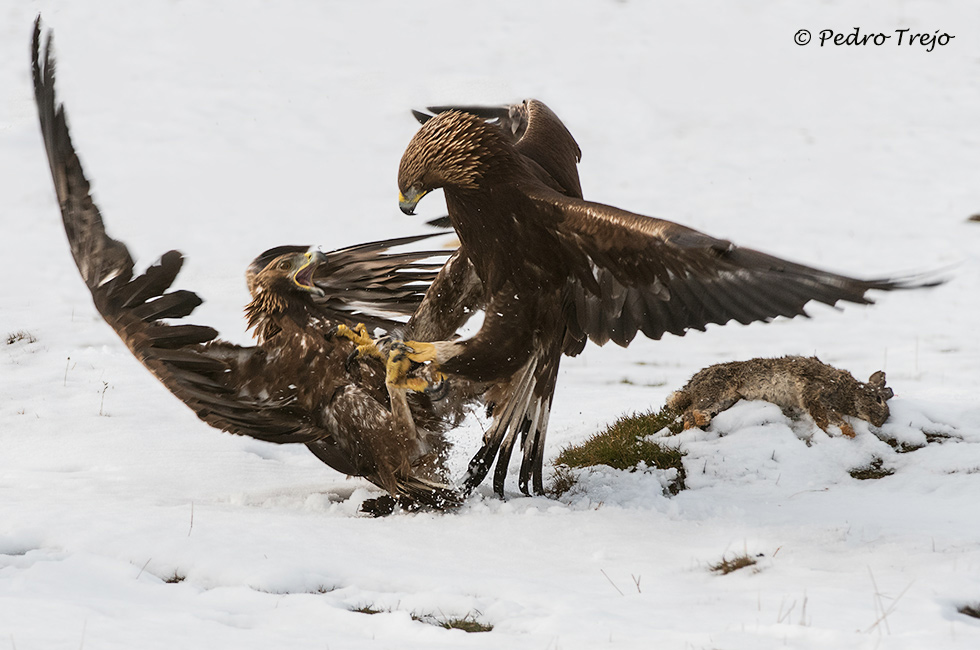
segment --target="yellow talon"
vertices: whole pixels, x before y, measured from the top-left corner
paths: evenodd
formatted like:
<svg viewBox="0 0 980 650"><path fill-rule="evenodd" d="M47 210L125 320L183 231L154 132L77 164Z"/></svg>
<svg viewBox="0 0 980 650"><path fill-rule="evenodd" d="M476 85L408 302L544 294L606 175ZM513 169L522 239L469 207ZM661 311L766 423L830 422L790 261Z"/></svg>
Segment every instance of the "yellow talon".
<svg viewBox="0 0 980 650"><path fill-rule="evenodd" d="M411 360L403 354L396 352L389 357L386 368L386 383L392 386L401 387L407 380L407 373L411 365Z"/></svg>
<svg viewBox="0 0 980 650"><path fill-rule="evenodd" d="M386 369L386 382L390 387L406 389L418 392L424 391L430 387L430 382L421 377L409 377L408 373L413 363L423 363L434 360L436 355L435 346L430 343L410 342L396 342L392 346ZM437 383L445 378L443 374L433 369L431 376L434 382Z"/></svg>
<svg viewBox="0 0 980 650"><path fill-rule="evenodd" d="M384 360L384 356L369 335L366 327L363 323L359 323L353 330L346 325L342 324L338 325L335 333L349 339L357 345L355 353L359 357L370 356Z"/></svg>
<svg viewBox="0 0 980 650"><path fill-rule="evenodd" d="M436 359L436 346L430 343L411 341L407 341L402 344L407 347L406 354L412 361L419 363L428 362Z"/></svg>
<svg viewBox="0 0 980 650"><path fill-rule="evenodd" d="M359 345L364 345L373 342L367 332L366 326L362 323L359 323L353 330L345 324L341 324L336 327L335 333L348 339Z"/></svg>
<svg viewBox="0 0 980 650"><path fill-rule="evenodd" d="M416 392L423 392L429 388L429 384L425 379L414 377L412 378L406 378L401 387Z"/></svg>

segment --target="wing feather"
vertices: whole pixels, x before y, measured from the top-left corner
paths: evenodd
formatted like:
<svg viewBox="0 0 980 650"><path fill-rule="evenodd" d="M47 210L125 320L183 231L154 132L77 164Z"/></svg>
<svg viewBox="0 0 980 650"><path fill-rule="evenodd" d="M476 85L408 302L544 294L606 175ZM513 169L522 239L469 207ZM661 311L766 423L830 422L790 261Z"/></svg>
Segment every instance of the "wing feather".
<svg viewBox="0 0 980 650"><path fill-rule="evenodd" d="M887 291L932 286L941 281L925 276L863 280L824 271L733 244L668 221L642 216L612 207L567 197L541 187L529 193L539 208L561 212L560 235L565 243L567 258L592 267L599 290L573 280L569 284L577 314L577 325L598 345L610 340L626 346L639 330L654 339L666 332L682 335L688 329L704 330L708 324L723 324L733 320L745 324L781 317L806 316L805 304L814 301L833 306L841 302L868 304L874 301L866 295L873 290Z"/></svg>
<svg viewBox="0 0 980 650"><path fill-rule="evenodd" d="M317 268L313 282L324 294L314 299L324 317L352 325L363 322L370 328L379 328L389 331L402 325L404 320L418 309L427 290L448 258L454 253L454 249L389 251L394 248L409 246L438 235L439 233L389 239L360 244L325 253L326 261ZM251 290L256 275L278 256L288 253L307 251L309 246L280 246L265 251L251 262L246 272L246 280Z"/></svg>
<svg viewBox="0 0 980 650"><path fill-rule="evenodd" d="M42 59L40 17L33 34L33 79L42 135L71 253L99 312L137 358L203 421L223 431L277 443L304 443L321 460L341 473L363 476L387 490L405 505L453 506L459 503L459 492L431 478L438 474L432 459L440 449L443 425L426 405L418 408L426 429L418 430L420 442L401 434L383 400L375 399L385 386L342 382L342 399L325 378L319 388L329 399L301 404L297 392L281 397L282 378L268 371L271 355L263 347L244 347L217 340L218 332L211 327L183 322L164 322L189 316L203 302L195 292L170 289L184 261L180 253L172 251L138 275L126 245L109 237L70 137L64 110L55 100L55 64L48 35ZM418 251L387 253L393 247L415 244L428 236L377 241L327 253L328 263L313 280L324 289L323 315L337 313L360 319L361 314L410 314L417 307L443 259L453 251ZM478 387L461 387L440 408L447 419L462 407L461 401L477 399ZM397 454L384 451L396 443L404 447ZM406 468L388 466L407 457ZM385 316L378 316L377 322L394 323ZM288 252L282 247L266 253ZM422 455L411 457L417 446ZM428 399L412 403L428 404Z"/></svg>
<svg viewBox="0 0 980 650"><path fill-rule="evenodd" d="M132 309L133 316L142 321L162 319L173 319L182 318L188 315L203 302L197 295L192 292L184 290L178 290L148 301Z"/></svg>
<svg viewBox="0 0 980 650"><path fill-rule="evenodd" d="M159 319L187 317L202 301L195 293L186 290L167 292L182 265L182 255L172 250L144 272L135 276L133 259L124 244L109 237L72 143L63 107L55 103L55 66L49 34L41 59L39 18L33 34L33 77L42 135L70 248L98 311L134 354L179 398L195 411L206 423L229 432L277 442L314 441L324 433L311 426L308 415L288 405L238 396L243 366L254 356L257 350L216 341L217 331L209 327L192 324L167 325Z"/></svg>

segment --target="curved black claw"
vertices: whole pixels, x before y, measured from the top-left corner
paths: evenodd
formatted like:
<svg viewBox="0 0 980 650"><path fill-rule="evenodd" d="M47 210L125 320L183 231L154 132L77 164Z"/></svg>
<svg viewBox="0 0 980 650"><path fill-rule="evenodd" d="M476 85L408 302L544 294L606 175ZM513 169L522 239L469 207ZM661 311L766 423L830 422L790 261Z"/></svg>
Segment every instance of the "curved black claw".
<svg viewBox="0 0 980 650"><path fill-rule="evenodd" d="M436 383L429 385L423 392L434 402L438 401L446 397L449 392L449 380L443 380Z"/></svg>
<svg viewBox="0 0 980 650"><path fill-rule="evenodd" d="M345 362L345 369L349 375L354 371L355 368L359 368L358 363L357 363L360 357L360 353L359 349L355 348L348 356Z"/></svg>

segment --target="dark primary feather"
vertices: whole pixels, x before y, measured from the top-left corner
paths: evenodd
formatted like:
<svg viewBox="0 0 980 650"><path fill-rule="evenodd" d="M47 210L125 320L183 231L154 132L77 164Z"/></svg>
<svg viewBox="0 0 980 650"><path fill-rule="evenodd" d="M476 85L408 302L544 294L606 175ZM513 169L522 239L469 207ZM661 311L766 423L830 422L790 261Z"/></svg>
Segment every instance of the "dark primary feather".
<svg viewBox="0 0 980 650"><path fill-rule="evenodd" d="M721 240L680 225L583 200L577 188L577 147L554 113L529 110L540 102L528 101L528 115L546 116L540 129L530 120L521 136L520 116L466 107L434 111L406 149L399 172L399 190L413 189L415 195L443 187L451 220L461 242L456 256L469 260L483 289L480 301L488 314L480 331L439 362L446 373L498 382L487 398L495 404L494 421L470 467L467 484L471 489L485 477L496 454L495 490L501 495L512 445L520 438L524 456L519 477L524 492L530 480L536 492L542 490L541 467L548 412L560 353L578 354L588 338L601 345L610 340L625 346L640 332L654 339L733 320L744 323L804 315L807 302L868 304L868 292L933 286L938 281L925 277L861 280L801 265Z"/></svg>
<svg viewBox="0 0 980 650"><path fill-rule="evenodd" d="M277 443L305 443L318 458L338 471L367 478L407 504L415 503L440 507L458 503L458 493L440 481L438 453L445 444L440 435L475 392L457 383L440 405L421 395L389 402L382 366L365 360L349 376L345 367L354 345L345 339L328 336L336 315L359 318L370 314L380 323L396 323L385 314L406 315L412 311L435 272L431 252L389 253L390 248L419 241L425 237L390 240L346 248L327 254L327 263L317 270L315 284L324 290L323 305L302 299L286 300L278 317L279 335L261 346L243 347L217 340L217 330L203 325L163 322L187 317L202 301L193 291L170 289L184 258L172 250L141 274L135 274L133 260L125 245L109 237L73 146L62 106L55 101L55 67L50 34L41 57L39 17L33 35L33 77L42 135L71 252L98 311L138 359L205 422L224 431ZM410 415L404 428L389 407L399 405ZM266 282L261 268L249 272L250 284ZM269 261L292 251L274 248Z"/></svg>
<svg viewBox="0 0 980 650"><path fill-rule="evenodd" d="M660 339L666 331L680 336L688 329L704 330L709 323L722 325L732 320L745 324L781 317L806 316L805 305L813 300L832 306L842 301L865 305L873 302L866 294L872 290L886 291L933 286L940 280L923 276L861 280L791 262L753 249L744 248L671 222L639 215L605 205L567 198L541 188L527 192L541 210L559 209L564 217L558 230L564 246L581 252L581 263L589 265L597 282L591 289L572 279L569 285L577 307L573 329L600 345L610 340L626 347L640 330L649 338Z"/></svg>

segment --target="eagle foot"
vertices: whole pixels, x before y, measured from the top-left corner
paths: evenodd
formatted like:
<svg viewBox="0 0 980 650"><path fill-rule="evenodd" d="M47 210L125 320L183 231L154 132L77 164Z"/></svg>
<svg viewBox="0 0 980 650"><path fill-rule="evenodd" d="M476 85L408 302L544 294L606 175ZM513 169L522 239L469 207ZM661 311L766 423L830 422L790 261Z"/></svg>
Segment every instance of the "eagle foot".
<svg viewBox="0 0 980 650"><path fill-rule="evenodd" d="M348 361L348 366L353 359L364 357L373 357L384 360L385 356L368 333L366 326L362 323L360 323L353 329L344 324L338 325L333 332L334 335L338 335L348 339L355 343L357 347Z"/></svg>
<svg viewBox="0 0 980 650"><path fill-rule="evenodd" d="M410 377L409 373L414 364L423 363L436 360L436 347L430 343L410 341L393 341L389 349L386 371L386 382L391 388L412 390L418 392L426 391L444 381L446 376L435 368L431 368L431 381L421 377Z"/></svg>

